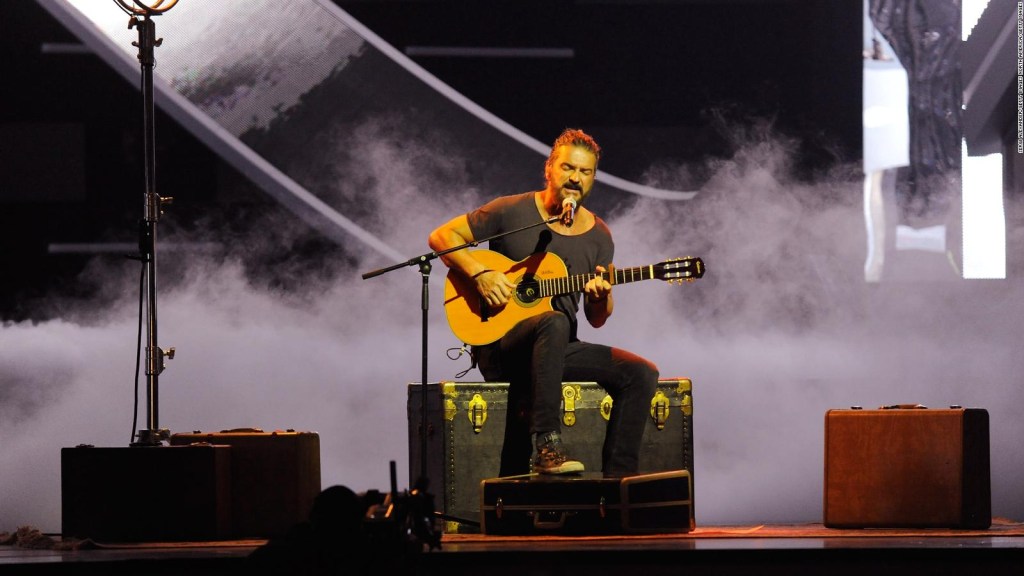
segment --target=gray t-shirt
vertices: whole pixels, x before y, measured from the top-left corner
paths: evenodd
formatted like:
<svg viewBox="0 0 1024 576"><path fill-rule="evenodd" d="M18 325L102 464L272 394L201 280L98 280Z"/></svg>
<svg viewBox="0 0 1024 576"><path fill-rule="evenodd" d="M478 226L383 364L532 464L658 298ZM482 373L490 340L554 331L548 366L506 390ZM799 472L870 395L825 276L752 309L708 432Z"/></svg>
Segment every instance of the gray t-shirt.
<svg viewBox="0 0 1024 576"><path fill-rule="evenodd" d="M607 266L613 262L614 246L610 231L602 219L595 215L595 225L585 233L573 236L558 234L544 224L500 238L489 242L489 248L517 262L537 252L554 253L562 259L566 266L569 275L593 273L597 265ZM468 222L474 238L481 239L540 222L542 217L536 206L533 191L520 194L500 197L467 214ZM576 340L577 328L576 314L579 307L579 293L555 297L552 302L553 308L566 314L572 322L572 338Z"/></svg>

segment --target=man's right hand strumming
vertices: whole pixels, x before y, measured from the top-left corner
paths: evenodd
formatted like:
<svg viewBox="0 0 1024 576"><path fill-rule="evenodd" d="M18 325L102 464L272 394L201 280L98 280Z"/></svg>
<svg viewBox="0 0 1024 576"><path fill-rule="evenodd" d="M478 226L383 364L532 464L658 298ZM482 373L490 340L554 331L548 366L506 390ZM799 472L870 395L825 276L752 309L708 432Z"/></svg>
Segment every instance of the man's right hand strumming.
<svg viewBox="0 0 1024 576"><path fill-rule="evenodd" d="M509 280L503 272L491 270L484 270L474 278L478 292L490 306L495 307L503 305L507 303L516 285Z"/></svg>
<svg viewBox="0 0 1024 576"><path fill-rule="evenodd" d="M480 295L491 307L506 304L515 286L502 272L488 269L466 250L459 250L442 256L441 259L449 268L460 272L473 280ZM435 229L428 238L428 245L437 252L474 241L474 237L465 215L460 215Z"/></svg>

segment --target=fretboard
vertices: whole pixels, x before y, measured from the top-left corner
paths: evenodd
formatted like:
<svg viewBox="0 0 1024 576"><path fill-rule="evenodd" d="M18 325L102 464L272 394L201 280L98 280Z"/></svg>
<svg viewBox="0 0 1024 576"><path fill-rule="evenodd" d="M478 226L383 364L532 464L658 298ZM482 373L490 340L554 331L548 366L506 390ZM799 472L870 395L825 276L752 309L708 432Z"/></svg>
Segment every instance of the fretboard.
<svg viewBox="0 0 1024 576"><path fill-rule="evenodd" d="M622 269L615 269L612 273L607 272L600 274L595 273L574 275L563 277L539 280L538 284L541 297L554 296L576 292L582 292L587 282L600 276L608 280L610 284L615 285L650 279L654 278L654 265Z"/></svg>

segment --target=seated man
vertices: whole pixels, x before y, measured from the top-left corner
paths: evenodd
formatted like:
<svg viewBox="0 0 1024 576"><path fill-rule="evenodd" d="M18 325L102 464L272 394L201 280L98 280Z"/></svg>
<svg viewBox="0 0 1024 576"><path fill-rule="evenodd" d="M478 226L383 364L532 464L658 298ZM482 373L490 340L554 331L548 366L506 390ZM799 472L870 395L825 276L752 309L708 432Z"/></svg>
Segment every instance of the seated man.
<svg viewBox="0 0 1024 576"><path fill-rule="evenodd" d="M658 370L652 363L627 351L577 339L577 317L581 294L577 292L552 298L553 309L523 319L495 342L473 348L474 357L487 381L510 381L508 413L500 474L506 476L528 472L534 448L533 471L549 475L583 471L583 464L571 458L560 437L561 382L566 381L595 381L613 397L614 405L602 450L603 472L609 477L635 473L650 401L658 384ZM490 242L489 248L517 262L539 251L559 255L571 274L598 273L583 286L583 309L590 325L601 328L613 311L612 285L602 275L611 265L615 246L605 222L585 207L593 185L601 147L584 131L568 129L557 138L545 165L546 187L542 190L500 197L435 229L429 236L429 245L435 252L564 215L557 221L517 232ZM470 279L487 305L496 309L506 304L515 286L501 270L489 270L470 250L459 250L441 257L447 266Z"/></svg>

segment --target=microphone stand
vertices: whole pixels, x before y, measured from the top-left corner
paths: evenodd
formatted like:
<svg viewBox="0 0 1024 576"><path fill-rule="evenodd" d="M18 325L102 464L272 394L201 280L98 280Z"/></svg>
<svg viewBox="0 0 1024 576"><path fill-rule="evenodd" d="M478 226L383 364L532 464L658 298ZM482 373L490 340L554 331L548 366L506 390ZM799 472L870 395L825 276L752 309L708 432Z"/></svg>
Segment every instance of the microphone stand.
<svg viewBox="0 0 1024 576"><path fill-rule="evenodd" d="M159 375L165 368L165 358L174 359L174 347L163 351L157 343L156 226L165 204L172 203L173 197L161 197L155 190L155 149L153 69L155 64L154 48L161 45L162 39L156 39L155 24L151 17L162 13L157 11L140 10L130 19L129 28L137 27L139 41L132 44L139 48L138 58L142 69L145 180L144 219L140 222L139 239L139 258L146 264L145 276L147 311L146 371L147 381L147 428L139 431L137 440L131 446L160 446L169 436L169 430L159 428Z"/></svg>
<svg viewBox="0 0 1024 576"><path fill-rule="evenodd" d="M427 466L428 445L426 427L428 415L427 407L428 387L428 322L429 300L429 276L432 268L431 261L447 254L468 248L512 234L559 221L563 215L556 215L536 223L481 239L472 241L437 252L431 252L414 257L404 262L362 274L362 278L366 280L398 269L413 266L419 266L422 280L421 303L422 320L421 341L421 400L420 467L418 485L420 490L426 491L429 485Z"/></svg>

